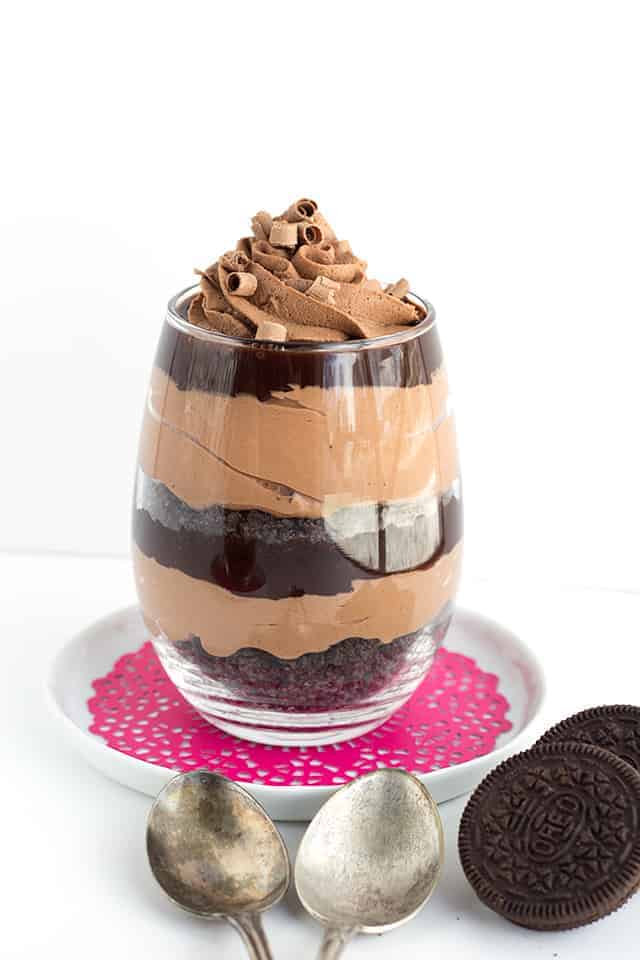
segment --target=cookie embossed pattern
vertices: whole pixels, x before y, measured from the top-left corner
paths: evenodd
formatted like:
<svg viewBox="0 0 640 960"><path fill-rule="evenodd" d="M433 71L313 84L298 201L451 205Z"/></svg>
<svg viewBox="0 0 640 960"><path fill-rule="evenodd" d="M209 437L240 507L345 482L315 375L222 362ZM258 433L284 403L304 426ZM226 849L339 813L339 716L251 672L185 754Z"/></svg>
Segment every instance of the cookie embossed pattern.
<svg viewBox="0 0 640 960"><path fill-rule="evenodd" d="M601 747L616 755L640 771L640 707L628 705L613 705L587 709L559 723L544 734L539 740L539 744L563 742L579 742Z"/></svg>
<svg viewBox="0 0 640 960"><path fill-rule="evenodd" d="M480 899L499 914L517 924L541 930L565 930L594 921L620 907L640 886L640 776L633 768L606 750L579 743L557 743L539 746L500 765L477 789L464 811L459 836L460 857L465 874Z"/></svg>

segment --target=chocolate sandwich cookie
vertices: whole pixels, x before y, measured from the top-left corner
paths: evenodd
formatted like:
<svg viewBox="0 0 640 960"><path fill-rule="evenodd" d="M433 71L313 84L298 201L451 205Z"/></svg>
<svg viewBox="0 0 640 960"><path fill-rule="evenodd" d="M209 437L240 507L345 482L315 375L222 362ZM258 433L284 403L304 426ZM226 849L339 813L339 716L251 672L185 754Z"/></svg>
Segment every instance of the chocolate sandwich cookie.
<svg viewBox="0 0 640 960"><path fill-rule="evenodd" d="M538 930L565 930L595 921L618 909L640 886L640 774L613 754L594 746L577 743L556 743L540 746L505 761L482 782L469 800L461 821L458 850L465 875L481 901L496 912L516 924Z"/></svg>
<svg viewBox="0 0 640 960"><path fill-rule="evenodd" d="M611 705L588 709L576 714L554 726L541 737L537 744L571 741L589 744L608 750L640 771L640 707L628 705Z"/></svg>

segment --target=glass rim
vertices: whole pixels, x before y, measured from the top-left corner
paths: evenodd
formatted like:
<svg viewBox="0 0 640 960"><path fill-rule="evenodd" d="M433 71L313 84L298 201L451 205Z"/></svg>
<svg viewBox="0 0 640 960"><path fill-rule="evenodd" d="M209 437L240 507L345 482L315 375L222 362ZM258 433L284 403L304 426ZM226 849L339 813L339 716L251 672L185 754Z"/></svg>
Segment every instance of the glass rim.
<svg viewBox="0 0 640 960"><path fill-rule="evenodd" d="M199 284L194 284L182 290L171 298L167 306L166 320L171 326L188 335L204 341L250 350L271 350L285 352L349 352L355 350L392 346L396 344L410 341L427 332L436 324L436 313L432 304L412 292L407 295L415 304L423 306L427 315L418 323L397 332L379 337L330 342L290 341L251 340L204 329L190 322L180 315L179 309L200 290Z"/></svg>

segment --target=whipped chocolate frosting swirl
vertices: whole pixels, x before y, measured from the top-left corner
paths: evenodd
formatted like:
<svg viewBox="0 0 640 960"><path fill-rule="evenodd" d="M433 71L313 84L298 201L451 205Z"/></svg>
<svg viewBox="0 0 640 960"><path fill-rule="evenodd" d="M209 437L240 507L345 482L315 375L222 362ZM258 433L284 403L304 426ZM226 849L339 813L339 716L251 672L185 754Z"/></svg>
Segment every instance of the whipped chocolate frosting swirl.
<svg viewBox="0 0 640 960"><path fill-rule="evenodd" d="M225 254L204 271L196 271L200 277L200 291L190 302L188 317L190 322L209 330L247 339L332 342L377 337L395 333L415 324L425 317L424 309L408 300L408 282L403 279L384 288L379 282L366 277L367 263L353 254L348 242L339 240L312 200L302 197L276 219L262 210L252 218L252 236L241 239L235 250Z"/></svg>

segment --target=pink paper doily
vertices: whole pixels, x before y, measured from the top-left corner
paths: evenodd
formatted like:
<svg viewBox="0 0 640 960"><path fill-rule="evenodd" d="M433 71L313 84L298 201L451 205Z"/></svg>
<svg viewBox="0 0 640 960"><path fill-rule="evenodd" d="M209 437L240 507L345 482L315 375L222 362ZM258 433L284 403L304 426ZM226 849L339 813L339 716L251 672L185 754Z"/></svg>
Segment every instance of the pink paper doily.
<svg viewBox="0 0 640 960"><path fill-rule="evenodd" d="M106 676L94 680L95 695L87 703L94 720L89 731L103 738L108 746L135 758L180 772L201 768L213 769L237 781L276 786L335 786L382 766L398 766L419 774L455 765L493 751L498 736L512 727L506 716L510 704L498 690L498 677L480 670L472 658L440 648L430 673L408 703L377 729L352 741L320 747L287 747L262 745L237 738L210 725L183 699L165 673L149 641L137 651L120 657Z"/></svg>

